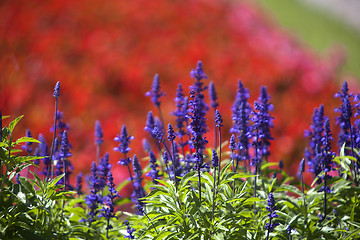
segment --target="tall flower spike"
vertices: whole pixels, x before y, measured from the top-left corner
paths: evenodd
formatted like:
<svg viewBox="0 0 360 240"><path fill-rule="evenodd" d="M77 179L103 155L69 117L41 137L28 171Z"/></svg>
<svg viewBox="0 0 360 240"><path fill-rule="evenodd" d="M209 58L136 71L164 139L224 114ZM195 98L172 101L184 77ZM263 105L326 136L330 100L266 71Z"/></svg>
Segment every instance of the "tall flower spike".
<svg viewBox="0 0 360 240"><path fill-rule="evenodd" d="M60 82L58 81L55 86L53 94L53 97L58 98L60 95Z"/></svg>
<svg viewBox="0 0 360 240"><path fill-rule="evenodd" d="M101 127L100 121L96 120L95 125L95 129L94 133L95 139L95 144L97 145L101 145L103 142L103 131Z"/></svg>
<svg viewBox="0 0 360 240"><path fill-rule="evenodd" d="M160 179L159 172L157 169L158 166L156 157L154 153L150 150L149 152L149 156L150 160L149 159L150 165L150 171L145 175L151 177L152 180L155 185L158 182L155 180Z"/></svg>
<svg viewBox="0 0 360 240"><path fill-rule="evenodd" d="M115 189L115 185L113 181L113 177L111 171L109 171L108 174L107 179L108 177L108 184L107 184L109 191L109 193L105 198L104 206L103 207L100 211L99 217L104 217L107 221L107 225L106 229L107 231L106 236L108 239L108 230L112 229L113 228L111 224L110 223L110 219L113 218L117 218L114 213L114 199L117 197L121 197Z"/></svg>
<svg viewBox="0 0 360 240"><path fill-rule="evenodd" d="M276 222L273 222L274 218L277 218L278 216L276 213L276 209L275 202L274 198L273 193L269 193L268 200L268 205L266 208L269 213L268 214L269 219L269 223L266 223L265 228L266 229L268 230L267 237L266 239L269 239L269 235L272 230L278 225L280 224Z"/></svg>
<svg viewBox="0 0 360 240"><path fill-rule="evenodd" d="M113 165L109 164L109 153L106 153L103 158L101 158L100 162L97 166L97 173L99 181L99 190L102 190L106 185L108 177L108 174L111 170L112 166Z"/></svg>
<svg viewBox="0 0 360 240"><path fill-rule="evenodd" d="M155 119L154 119L152 111L149 111L147 115L147 118L146 125L144 129L144 130L149 132L152 137L155 138L155 136L153 132L154 132L155 124Z"/></svg>
<svg viewBox="0 0 360 240"><path fill-rule="evenodd" d="M159 128L155 127L153 132L154 134L154 135L159 142L159 143L162 142L163 142L163 134Z"/></svg>
<svg viewBox="0 0 360 240"><path fill-rule="evenodd" d="M207 77L203 70L202 62L200 61L198 61L196 69L194 69L190 72L190 76L193 78L197 79L199 81L202 79L206 79Z"/></svg>
<svg viewBox="0 0 360 240"><path fill-rule="evenodd" d="M159 76L158 74L155 74L153 81L152 89L145 94L145 96L150 96L151 98L151 100L156 107L159 107L161 102L160 103L159 99L161 96L165 96L165 93L160 89Z"/></svg>
<svg viewBox="0 0 360 240"><path fill-rule="evenodd" d="M303 158L300 163L299 168L299 172L301 173L305 172L305 158Z"/></svg>
<svg viewBox="0 0 360 240"><path fill-rule="evenodd" d="M211 107L215 109L216 108L220 105L219 104L217 101L217 95L214 85L215 84L211 81L209 84L209 94L211 102Z"/></svg>
<svg viewBox="0 0 360 240"><path fill-rule="evenodd" d="M127 227L127 235L125 235L125 238L134 239L135 239L135 236L133 234L135 231L135 229L130 227L130 225L127 219L126 221L125 219L124 223Z"/></svg>
<svg viewBox="0 0 360 240"><path fill-rule="evenodd" d="M114 148L114 151L118 151L124 154L126 154L132 149L129 147L130 141L131 140L135 139L134 138L133 136L129 135L128 134L125 124L124 126L123 124L121 132L121 136L117 135L114 139L114 141L121 143L117 146L119 147Z"/></svg>
<svg viewBox="0 0 360 240"><path fill-rule="evenodd" d="M76 190L78 195L81 195L83 193L82 190L83 175L81 171L76 177L76 183L75 190Z"/></svg>
<svg viewBox="0 0 360 240"><path fill-rule="evenodd" d="M223 122L222 117L219 111L217 110L216 109L215 116L216 127L220 127L219 128L223 126L222 123Z"/></svg>
<svg viewBox="0 0 360 240"><path fill-rule="evenodd" d="M170 142L174 141L175 137L175 133L171 124L169 122L168 126L168 130L167 131L168 135L168 139Z"/></svg>
<svg viewBox="0 0 360 240"><path fill-rule="evenodd" d="M175 101L176 109L171 114L175 116L176 120L177 135L180 139L181 138L186 134L186 130L188 109L188 104L187 97L184 97L182 86L183 85L179 84L177 90ZM183 142L179 144L183 145Z"/></svg>
<svg viewBox="0 0 360 240"><path fill-rule="evenodd" d="M143 181L142 174L142 169L140 164L136 155L134 155L133 160L134 181L133 183L134 185L134 192L135 198L133 199L138 208L138 204L139 205L142 207L144 207L144 203L140 200L141 198L145 197L145 191L142 186L142 179ZM141 215L143 214L143 211L139 211L138 209L138 214Z"/></svg>
<svg viewBox="0 0 360 240"><path fill-rule="evenodd" d="M215 150L213 148L212 153L212 165L214 168L218 167L219 161L218 156Z"/></svg>
<svg viewBox="0 0 360 240"><path fill-rule="evenodd" d="M99 192L99 180L97 174L97 169L96 164L94 161L91 166L91 174L88 182L90 190L90 194L85 198L85 205L86 203L89 209L88 218L87 220L83 219L82 220L82 221L88 222L90 227L92 222L95 221L94 219L97 215L100 212L97 210L99 204L102 204L103 200L101 196L98 192Z"/></svg>

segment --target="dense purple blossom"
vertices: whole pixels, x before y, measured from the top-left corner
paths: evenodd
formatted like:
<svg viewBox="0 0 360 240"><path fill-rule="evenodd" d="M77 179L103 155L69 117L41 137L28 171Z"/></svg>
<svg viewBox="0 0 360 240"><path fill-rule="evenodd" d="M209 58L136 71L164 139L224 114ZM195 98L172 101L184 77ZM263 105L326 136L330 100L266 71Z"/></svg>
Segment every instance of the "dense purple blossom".
<svg viewBox="0 0 360 240"><path fill-rule="evenodd" d="M214 84L212 81L209 84L209 95L211 102L211 107L215 109L216 108L220 105L219 104L217 101L217 95Z"/></svg>
<svg viewBox="0 0 360 240"><path fill-rule="evenodd" d="M231 133L237 134L238 138L238 143L236 147L238 148L237 165L240 160L242 161L245 160L250 159L249 152L250 142L249 140L252 136L252 130L250 124L250 118L251 108L248 102L249 94L249 90L245 87L240 80L238 83L238 88L236 98L234 103L232 107L232 113L233 126L230 130Z"/></svg>
<svg viewBox="0 0 360 240"><path fill-rule="evenodd" d="M158 182L155 180L160 179L159 171L157 170L158 166L156 157L154 153L150 150L149 153L150 171L145 175L151 177L152 180L155 185Z"/></svg>
<svg viewBox="0 0 360 240"><path fill-rule="evenodd" d="M230 150L234 151L236 147L235 135L233 133L230 138L230 141L229 146Z"/></svg>
<svg viewBox="0 0 360 240"><path fill-rule="evenodd" d="M53 97L58 98L60 95L60 82L58 81L55 86L53 94Z"/></svg>
<svg viewBox="0 0 360 240"><path fill-rule="evenodd" d="M176 108L171 114L175 116L176 120L176 125L174 126L178 129L176 133L179 138L182 138L187 132L186 128L187 124L188 118L187 116L189 112L188 105L188 98L184 96L182 86L180 83L178 86L175 100ZM183 146L184 146L188 143L186 142L182 142L184 143L179 143Z"/></svg>
<svg viewBox="0 0 360 240"><path fill-rule="evenodd" d="M108 184L107 184L109 192L107 196L104 197L103 206L100 210L101 213L100 213L98 217L104 217L107 221L107 225L106 229L108 230L113 228L109 221L112 218L116 218L114 211L114 199L117 197L121 197L115 189L115 185L113 181L113 177L111 171L111 169L108 173L107 177L108 179Z"/></svg>
<svg viewBox="0 0 360 240"><path fill-rule="evenodd" d="M58 136L61 137L63 132L63 131L68 130L70 129L68 125L69 124L67 124L63 121L64 117L64 113L59 111L57 111L56 116L57 123L56 124L56 128L58 132ZM49 130L52 132L54 131L54 127L53 127Z"/></svg>
<svg viewBox="0 0 360 240"><path fill-rule="evenodd" d="M41 174L45 176L47 176L48 169L50 162L50 158L48 157L44 157L44 156L49 156L49 148L43 135L44 134L39 134L38 140L40 141L37 148L39 149L39 156L41 156L45 158L42 159L42 160L44 164L43 170L39 172Z"/></svg>
<svg viewBox="0 0 360 240"><path fill-rule="evenodd" d="M340 125L340 131L339 136L338 145L341 146L345 143L347 147L352 147L354 146L350 146L351 138L352 138L351 127L351 118L353 114L353 107L351 103L351 99L353 96L352 92L350 95L349 91L348 86L346 81L345 81L342 88L342 92L341 93L339 92L335 94L335 97L340 97L341 101L342 101L342 105L337 108L335 108L335 112L341 113L339 114L341 115L336 118L336 122Z"/></svg>
<svg viewBox="0 0 360 240"><path fill-rule="evenodd" d="M254 142L258 151L255 158L261 162L261 158L266 157L270 155L269 146L270 148L270 141L273 140L270 130L273 126L273 122L272 120L273 118L269 112L273 111L273 106L270 102L270 96L268 95L266 87L262 86L261 88L260 95L258 99L254 104L254 114L252 120L253 122Z"/></svg>
<svg viewBox="0 0 360 240"><path fill-rule="evenodd" d="M333 170L334 170L334 166L333 159L335 156L335 152L334 154L331 150L331 141L333 140L331 132L330 127L329 119L327 118L325 119L324 128L324 134L321 140L322 146L321 153L319 154L321 170L325 172L324 176L319 177L325 182L325 185L320 188L319 191L323 191L330 192L330 188L327 186L326 182L330 177L329 172Z"/></svg>
<svg viewBox="0 0 360 240"><path fill-rule="evenodd" d="M155 138L155 136L153 132L155 127L155 121L152 111L149 111L147 115L146 125L144 129L145 131L149 132L152 137Z"/></svg>
<svg viewBox="0 0 360 240"><path fill-rule="evenodd" d="M142 173L142 169L140 164L136 155L134 155L133 160L134 181L133 182L134 191L133 196L133 201L137 204L144 206L144 204L140 199L144 197L145 197L145 191L142 186L142 179L143 181ZM138 211L138 215L142 213Z"/></svg>
<svg viewBox="0 0 360 240"><path fill-rule="evenodd" d="M95 139L95 144L97 145L101 145L103 142L103 131L101 127L100 121L96 120L95 125L95 129L94 133Z"/></svg>
<svg viewBox="0 0 360 240"><path fill-rule="evenodd" d="M102 190L106 185L108 177L108 174L111 170L112 166L113 165L109 164L109 153L106 153L103 158L101 158L99 163L97 166L97 172L99 184L99 190Z"/></svg>
<svg viewBox="0 0 360 240"><path fill-rule="evenodd" d="M223 126L222 124L223 120L221 115L219 111L217 109L215 112L215 119L216 127L220 127L219 128Z"/></svg>
<svg viewBox="0 0 360 240"><path fill-rule="evenodd" d="M168 139L170 142L174 141L175 137L176 139L175 133L171 124L169 122L168 126L168 130L167 131L168 135Z"/></svg>
<svg viewBox="0 0 360 240"><path fill-rule="evenodd" d="M321 149L322 144L321 140L323 136L324 130L324 121L325 123L324 108L321 104L319 108L315 108L314 113L312 119L312 123L310 127L312 129L305 131L305 136L310 138L310 149L306 149L305 152L305 159L307 160L307 164L310 168L310 171L314 173L315 177L316 176L322 171L321 168L321 163L319 157L319 156Z"/></svg>
<svg viewBox="0 0 360 240"><path fill-rule="evenodd" d="M219 166L219 161L217 153L213 148L212 153L212 167L216 168L217 167Z"/></svg>
<svg viewBox="0 0 360 240"><path fill-rule="evenodd" d="M153 80L152 89L145 94L145 96L150 96L151 98L151 100L156 107L159 107L161 102L160 103L159 99L161 96L165 96L165 93L160 89L159 76L160 75L156 74L155 75Z"/></svg>
<svg viewBox="0 0 360 240"><path fill-rule="evenodd" d="M133 234L135 231L135 229L130 227L130 225L127 219L126 221L125 219L124 223L127 227L127 235L125 235L125 238L134 239L135 239L135 236Z"/></svg>
<svg viewBox="0 0 360 240"><path fill-rule="evenodd" d="M275 202L274 198L273 193L269 193L268 200L268 206L266 208L269 213L268 214L269 219L269 223L266 223L265 228L266 229L270 232L270 231L274 230L274 228L280 223L274 222L273 223L274 218L276 218L279 216L276 213L276 209Z"/></svg>
<svg viewBox="0 0 360 240"><path fill-rule="evenodd" d="M305 158L303 158L300 163L299 166L299 172L301 173L305 172Z"/></svg>
<svg viewBox="0 0 360 240"><path fill-rule="evenodd" d="M155 137L158 141L160 143L164 141L163 138L163 134L161 130L159 128L155 127L153 131Z"/></svg>
<svg viewBox="0 0 360 240"><path fill-rule="evenodd" d="M128 134L125 124L124 126L123 124L121 132L121 136L117 135L114 139L114 141L119 142L118 148L117 146L116 148L115 146L114 151L118 151L124 154L124 158L121 158L119 162L118 160L118 164L127 166L130 164L131 160L126 154L132 149L129 147L130 141L134 139L134 137Z"/></svg>
<svg viewBox="0 0 360 240"><path fill-rule="evenodd" d="M81 171L76 177L76 182L75 189L78 195L81 195L83 193L82 190L83 175Z"/></svg>
<svg viewBox="0 0 360 240"><path fill-rule="evenodd" d="M163 153L163 160L165 164L168 164L169 162L169 156L167 151L165 150Z"/></svg>
<svg viewBox="0 0 360 240"><path fill-rule="evenodd" d="M103 199L101 195L99 193L99 180L97 174L97 167L95 162L93 162L91 166L91 174L88 179L88 183L90 191L90 194L85 197L85 205L86 203L89 209L88 218L87 220L83 219L83 221L89 222L89 227L99 212L97 209L98 209L98 205L103 203Z"/></svg>

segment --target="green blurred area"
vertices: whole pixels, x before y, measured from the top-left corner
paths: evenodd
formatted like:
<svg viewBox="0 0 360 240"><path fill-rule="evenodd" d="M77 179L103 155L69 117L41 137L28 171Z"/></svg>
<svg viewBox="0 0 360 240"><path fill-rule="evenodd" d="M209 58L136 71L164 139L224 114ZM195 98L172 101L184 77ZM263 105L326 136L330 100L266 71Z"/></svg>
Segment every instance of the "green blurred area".
<svg viewBox="0 0 360 240"><path fill-rule="evenodd" d="M327 13L311 7L298 1L290 0L278 0L274 1L266 0L258 0L265 9L269 11L278 23L283 26L285 30L289 30L291 34L300 39L310 47L316 49L316 52L320 54L325 54L327 50L334 46L342 46L346 51L346 57L347 61L342 72L346 75L355 76L360 82L360 33L343 23L335 19Z"/></svg>

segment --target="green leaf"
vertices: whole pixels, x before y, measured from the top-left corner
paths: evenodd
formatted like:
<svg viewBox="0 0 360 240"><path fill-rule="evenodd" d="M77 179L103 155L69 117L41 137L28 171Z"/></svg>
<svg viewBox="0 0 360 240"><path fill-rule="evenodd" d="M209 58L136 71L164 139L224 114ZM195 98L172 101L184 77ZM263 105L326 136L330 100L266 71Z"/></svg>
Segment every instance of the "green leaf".
<svg viewBox="0 0 360 240"><path fill-rule="evenodd" d="M24 115L18 117L10 123L8 128L11 135L13 131L18 122L22 119Z"/></svg>
<svg viewBox="0 0 360 240"><path fill-rule="evenodd" d="M16 144L29 142L36 143L42 143L36 139L29 137L22 137L18 139L17 139L15 143Z"/></svg>

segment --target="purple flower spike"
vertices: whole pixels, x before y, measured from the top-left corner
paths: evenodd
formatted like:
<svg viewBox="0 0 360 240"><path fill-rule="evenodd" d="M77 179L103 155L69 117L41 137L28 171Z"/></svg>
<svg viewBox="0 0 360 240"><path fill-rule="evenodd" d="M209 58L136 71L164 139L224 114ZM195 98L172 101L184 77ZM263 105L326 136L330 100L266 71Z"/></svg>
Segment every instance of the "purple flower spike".
<svg viewBox="0 0 360 240"><path fill-rule="evenodd" d="M149 111L147 117L146 125L144 129L146 131L150 133L153 138L155 137L153 132L154 132L155 125L155 121L152 111Z"/></svg>
<svg viewBox="0 0 360 240"><path fill-rule="evenodd" d="M103 143L103 131L100 124L100 121L96 120L95 125L95 133L94 131L95 139L95 144L100 145Z"/></svg>
<svg viewBox="0 0 360 240"><path fill-rule="evenodd" d="M60 153L60 157L64 159L68 158L69 157L73 155L69 152L69 145L67 132L66 129L63 133L61 142Z"/></svg>
<svg viewBox="0 0 360 240"><path fill-rule="evenodd" d="M266 223L265 228L266 229L268 230L268 233L274 229L280 223L274 222L272 222L273 219L278 217L278 215L276 213L276 209L275 202L274 198L273 193L269 193L268 200L268 206L266 208L269 213L268 215L269 219L269 223Z"/></svg>
<svg viewBox="0 0 360 240"><path fill-rule="evenodd" d="M108 174L111 170L112 166L113 165L109 164L109 153L106 153L104 157L102 158L101 159L99 164L97 167L97 173L99 181L99 188L100 190L104 188L106 185L108 177Z"/></svg>
<svg viewBox="0 0 360 240"><path fill-rule="evenodd" d="M279 168L281 171L284 167L284 164L282 160L280 160L279 163Z"/></svg>
<svg viewBox="0 0 360 240"><path fill-rule="evenodd" d="M212 165L214 168L218 167L218 166L219 161L217 153L213 148L212 153Z"/></svg>
<svg viewBox="0 0 360 240"><path fill-rule="evenodd" d="M121 143L117 146L119 147L114 148L114 151L118 151L124 154L127 154L131 149L130 147L129 149L130 140L133 140L134 138L133 136L129 135L128 134L125 124L124 126L123 124L121 132L121 136L117 135L114 139L114 141ZM123 164L121 165L125 165L127 164Z"/></svg>
<svg viewBox="0 0 360 240"><path fill-rule="evenodd" d="M305 172L305 158L303 158L300 163L299 168L299 172L301 173Z"/></svg>
<svg viewBox="0 0 360 240"><path fill-rule="evenodd" d="M233 133L230 139L230 143L229 146L230 150L234 151L236 147L235 136Z"/></svg>
<svg viewBox="0 0 360 240"><path fill-rule="evenodd" d="M159 76L158 74L155 74L153 81L152 90L148 91L145 95L146 96L150 96L152 101L156 107L159 107L161 102L160 103L159 99L161 96L165 96L165 93L160 89Z"/></svg>
<svg viewBox="0 0 360 240"><path fill-rule="evenodd" d="M175 116L176 120L176 127L178 130L176 135L180 138L186 134L186 129L185 129L187 124L188 104L188 98L184 96L182 86L183 85L179 84L177 90L175 101L176 106L176 110L171 113L171 114Z"/></svg>
<svg viewBox="0 0 360 240"><path fill-rule="evenodd" d="M211 81L209 84L209 94L211 102L211 107L215 109L216 108L220 105L219 104L217 101L217 95L214 85L215 84Z"/></svg>
<svg viewBox="0 0 360 240"><path fill-rule="evenodd" d="M53 97L58 98L60 95L60 82L58 81L55 86L53 94Z"/></svg>
<svg viewBox="0 0 360 240"><path fill-rule="evenodd" d="M221 127L223 126L222 123L223 122L222 117L220 114L221 113L217 110L216 109L215 116L216 127Z"/></svg>
<svg viewBox="0 0 360 240"><path fill-rule="evenodd" d="M203 69L202 62L200 61L198 61L197 66L195 70L194 69L190 72L190 76L193 78L194 78L198 81L200 81L202 79L207 79L207 77L204 72Z"/></svg>
<svg viewBox="0 0 360 240"><path fill-rule="evenodd" d="M150 162L150 166L151 170L146 174L146 176L150 176L154 184L155 184L158 182L155 180L160 179L159 172L157 169L158 166L156 157L154 153L150 150L149 153Z"/></svg>
<svg viewBox="0 0 360 240"><path fill-rule="evenodd" d="M159 142L159 143L163 141L163 134L159 128L155 127L153 132L156 138Z"/></svg>
<svg viewBox="0 0 360 240"><path fill-rule="evenodd" d="M127 227L127 235L125 235L125 238L134 239L135 239L135 236L133 234L135 231L135 229L130 227L130 225L127 219L126 221L125 219L124 223Z"/></svg>
<svg viewBox="0 0 360 240"><path fill-rule="evenodd" d="M83 174L80 172L76 177L76 185L75 190L76 190L78 195L81 195L82 193L82 186L83 178Z"/></svg>
<svg viewBox="0 0 360 240"><path fill-rule="evenodd" d="M163 160L165 164L168 164L169 158L169 156L166 150L163 152Z"/></svg>
<svg viewBox="0 0 360 240"><path fill-rule="evenodd" d="M175 133L171 124L169 122L168 127L168 132L167 130L168 135L168 139L171 143L175 138Z"/></svg>

